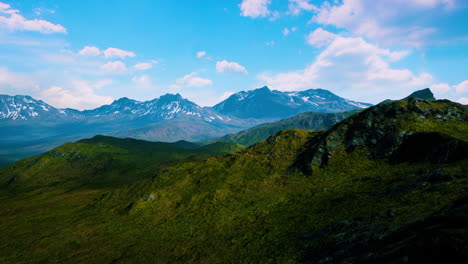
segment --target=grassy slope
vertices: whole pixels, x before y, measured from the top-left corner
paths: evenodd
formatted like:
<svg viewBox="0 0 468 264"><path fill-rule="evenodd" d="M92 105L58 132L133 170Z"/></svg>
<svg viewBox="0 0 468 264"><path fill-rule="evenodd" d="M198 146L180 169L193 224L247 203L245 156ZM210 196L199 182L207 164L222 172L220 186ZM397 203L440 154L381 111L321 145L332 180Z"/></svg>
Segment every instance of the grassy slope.
<svg viewBox="0 0 468 264"><path fill-rule="evenodd" d="M0 245L0 262L115 263L138 263L147 262L170 263L296 263L301 260L310 241L301 239L307 234L335 222L359 217L378 216L377 221L383 226L390 228L414 221L423 215L436 211L456 199L466 195L467 179L466 159L452 164L389 164L386 159L368 160L366 146L347 153L340 145L336 146L327 166L315 168L312 177L290 169L297 160L298 155L307 149L308 143L325 134L298 130L285 130L254 146L230 155L210 158L203 161L175 164L160 168L153 179L143 179L129 186L117 188L107 192L97 188L80 189L71 192L61 187L48 187L12 196L4 191L0 201L1 230ZM465 140L468 130L465 123L427 121L428 125L404 119L404 130L439 131ZM388 190L424 175L425 171L437 168L457 176L449 182L430 182L420 188L408 188L401 192ZM445 107L444 103L428 107ZM396 214L388 215L389 210L394 210Z"/></svg>
<svg viewBox="0 0 468 264"><path fill-rule="evenodd" d="M242 145L249 146L255 143L265 140L270 136L282 130L289 129L302 129L308 131L318 131L330 129L334 125L339 122L355 113L362 111L360 110L351 111L342 113L320 113L310 112L302 113L296 116L276 122L264 124L248 129L247 129L235 134L229 134L222 137L208 140L203 143L207 144L217 142L234 142Z"/></svg>
<svg viewBox="0 0 468 264"><path fill-rule="evenodd" d="M238 151L244 147L234 143L214 144L198 147L187 142L166 143L160 142L150 142L132 139L121 139L104 136L96 136L91 139L86 139L71 143L67 143L44 154L24 159L12 165L0 169L0 184L11 190L34 188L61 185L66 185L75 188L83 186L92 187L112 187L133 182L146 177L151 177L156 169L163 164L168 164L197 156L203 156L219 155Z"/></svg>

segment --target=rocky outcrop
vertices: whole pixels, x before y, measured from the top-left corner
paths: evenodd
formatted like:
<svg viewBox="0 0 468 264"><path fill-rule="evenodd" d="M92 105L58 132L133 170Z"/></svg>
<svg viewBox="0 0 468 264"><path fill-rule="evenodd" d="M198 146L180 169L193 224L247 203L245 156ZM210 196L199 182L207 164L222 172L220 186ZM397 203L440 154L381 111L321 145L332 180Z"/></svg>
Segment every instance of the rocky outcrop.
<svg viewBox="0 0 468 264"><path fill-rule="evenodd" d="M329 159L338 151L343 150L350 152L359 147L366 148L370 159L379 159L393 157L394 160L399 160L398 154L402 154L408 148L412 148L412 154L419 153L413 146L423 146L423 140L418 140L419 134L410 136L418 132L414 127L421 122L430 122L435 125L441 124L446 121L463 123L468 121L468 107L445 100L431 102L413 97L408 99L380 104L344 120L322 135L313 139L307 143L306 151L300 155L294 166L306 174L311 174L313 166L326 166ZM408 160L419 161L430 161L447 162L456 158L460 155L466 155L466 143L458 140L441 135L429 134L424 136L425 139L436 140L427 142L429 146L423 147L433 153L425 155L412 157ZM447 157L436 158L439 155L446 155Z"/></svg>
<svg viewBox="0 0 468 264"><path fill-rule="evenodd" d="M416 91L412 93L412 94L405 98L405 99L412 98L417 98L427 100L436 100L432 92L429 88L427 88L425 89Z"/></svg>

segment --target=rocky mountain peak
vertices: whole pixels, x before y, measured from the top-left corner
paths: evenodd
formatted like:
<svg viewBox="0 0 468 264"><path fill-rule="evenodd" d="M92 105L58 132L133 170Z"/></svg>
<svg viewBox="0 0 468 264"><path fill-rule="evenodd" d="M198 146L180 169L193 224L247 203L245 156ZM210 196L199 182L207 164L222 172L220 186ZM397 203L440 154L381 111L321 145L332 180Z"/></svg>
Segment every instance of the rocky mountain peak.
<svg viewBox="0 0 468 264"><path fill-rule="evenodd" d="M424 133L427 127L435 128L439 127L442 134L444 126L449 126L451 122L456 123L468 122L468 107L446 100L430 101L412 97L405 100L394 101L377 105L344 120L319 137L312 139L307 150L303 153L297 164L304 173L311 174L313 166L325 166L332 157L343 148L347 153L359 148L365 148L370 159L384 159L389 158L406 144L412 140L410 136L416 133ZM424 138L432 138L445 144L450 142L451 146L465 147L457 138L448 139L444 136L431 135ZM460 151L448 148L445 152Z"/></svg>
<svg viewBox="0 0 468 264"><path fill-rule="evenodd" d="M285 92L274 90L270 90L266 85L264 87L245 92L246 91L239 92L213 107L216 110L225 115L243 118L279 118L277 119L287 118L303 112L343 112L363 108L371 106L368 104L356 102L342 98L324 89L313 89L295 92Z"/></svg>
<svg viewBox="0 0 468 264"><path fill-rule="evenodd" d="M181 100L185 100L184 99L179 93L175 94L173 94L167 93L167 94L160 96L159 100L162 101Z"/></svg>
<svg viewBox="0 0 468 264"><path fill-rule="evenodd" d="M128 97L124 97L120 98L116 100L111 104L113 105L117 105L132 104L138 102L138 101L132 99L126 98Z"/></svg>
<svg viewBox="0 0 468 264"><path fill-rule="evenodd" d="M424 88L426 89L419 90L414 92L404 99L413 98L417 98L427 100L436 100L432 92L429 88Z"/></svg>

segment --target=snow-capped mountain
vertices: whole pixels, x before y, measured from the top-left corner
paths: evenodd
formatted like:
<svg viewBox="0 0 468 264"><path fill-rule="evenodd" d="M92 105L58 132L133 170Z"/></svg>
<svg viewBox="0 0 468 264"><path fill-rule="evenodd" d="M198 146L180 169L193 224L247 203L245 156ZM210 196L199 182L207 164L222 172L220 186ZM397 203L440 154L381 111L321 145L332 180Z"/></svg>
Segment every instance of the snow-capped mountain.
<svg viewBox="0 0 468 264"><path fill-rule="evenodd" d="M51 106L42 101L33 99L32 97L19 95L15 96L0 95L0 120L93 120L99 121L126 120L137 120L158 121L176 119L202 120L208 122L228 122L232 120L228 116L243 119L255 118L260 119L274 119L290 117L299 113L308 111L319 112L342 112L371 106L364 103L356 102L342 98L324 89L314 89L298 92L285 92L270 90L267 86L255 90L239 92L213 107L201 107L177 94L167 94L153 100L141 102L124 97L116 100L110 105L104 105L95 109L82 111L71 109L58 109Z"/></svg>
<svg viewBox="0 0 468 264"><path fill-rule="evenodd" d="M72 109L57 109L39 100L36 100L29 96L23 96L19 95L15 96L0 95L0 119L9 120L70 120L68 121L88 119L97 121L128 120L139 120L156 121L176 119L199 119L208 122L222 122L231 120L230 118L224 117L211 108L201 107L177 94L167 94L149 101L142 102L125 98L121 98L108 105L104 105L98 108L91 110L80 111Z"/></svg>
<svg viewBox="0 0 468 264"><path fill-rule="evenodd" d="M71 109L58 109L51 106L40 100L36 100L29 96L17 95L16 96L0 95L0 119L14 120L18 120L47 119L54 119L77 118L81 117L79 111Z"/></svg>
<svg viewBox="0 0 468 264"><path fill-rule="evenodd" d="M122 137L128 137L156 141L175 141L182 140L199 141L231 134L264 123L291 116L306 111L336 112L365 107L366 105L344 99L324 90L311 90L297 93L272 91L265 87L252 91L237 93L214 107L201 107L177 94L167 94L155 99L143 102L125 98L121 98L108 105L104 105L95 109L82 111L71 109L58 109L39 100L34 99L29 96L16 96L0 95L0 162L3 154L11 157L20 158L41 153L64 143L94 136L98 134Z"/></svg>
<svg viewBox="0 0 468 264"><path fill-rule="evenodd" d="M345 99L323 89L314 89L298 92L284 92L271 90L266 86L255 90L239 92L231 96L222 102L212 108L225 115L241 118L283 118L292 116L302 112L310 111L317 112L341 112L363 108L370 106L370 104L361 103Z"/></svg>
<svg viewBox="0 0 468 264"><path fill-rule="evenodd" d="M125 98L119 99L110 104L91 110L80 111L71 109L57 109L39 100L34 99L28 96L14 96L0 95L0 165L3 158L6 154L7 160L12 160L38 154L65 143L98 135L111 135L121 137L128 137L148 140L169 142L183 140L199 141L241 131L269 120L245 120L225 117L209 107L201 107L177 94L167 94L153 100L141 102Z"/></svg>
<svg viewBox="0 0 468 264"><path fill-rule="evenodd" d="M103 117L114 119L142 119L154 121L177 119L201 119L208 122L219 121L227 121L231 119L223 117L210 108L202 107L184 98L179 94L167 94L149 101L142 102L126 98L126 97L118 99L109 105L105 105L95 109L83 111L83 114L92 118L105 118Z"/></svg>

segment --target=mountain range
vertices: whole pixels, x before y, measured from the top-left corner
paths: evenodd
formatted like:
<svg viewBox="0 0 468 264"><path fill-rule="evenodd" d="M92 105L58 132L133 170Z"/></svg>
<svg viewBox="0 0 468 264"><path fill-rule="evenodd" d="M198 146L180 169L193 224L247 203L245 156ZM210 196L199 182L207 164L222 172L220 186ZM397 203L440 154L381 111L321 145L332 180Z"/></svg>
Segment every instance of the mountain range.
<svg viewBox="0 0 468 264"><path fill-rule="evenodd" d="M221 103L215 105L213 108L222 114L242 118L286 118L304 112L324 112L331 113L342 112L369 107L371 104L362 103L356 102L342 98L324 89L312 89L299 92L283 92L269 89L265 86L252 91L243 91L232 95Z"/></svg>
<svg viewBox="0 0 468 264"><path fill-rule="evenodd" d="M200 141L235 133L260 124L271 122L290 117L305 111L336 112L365 108L370 104L359 103L344 99L328 91L321 89L313 89L297 93L274 91L264 87L256 90L237 93L213 107L201 107L177 94L167 94L152 100L142 102L126 98L121 98L108 105L104 105L95 109L80 111L73 109L58 109L29 96L16 96L0 95L0 125L2 129L2 136L0 140L0 164L7 164L24 157L38 154L64 143L90 137L99 134L120 137L127 137L155 141L173 142L181 140Z"/></svg>
<svg viewBox="0 0 468 264"><path fill-rule="evenodd" d="M258 132L248 134L261 137L279 127L298 126L313 127L313 119L322 121L323 132L297 129L282 130L246 148L234 143L218 142L204 146L188 142L160 143L100 136L65 144L40 155L27 158L0 169L0 261L8 263L304 263L465 263L468 255L468 171L468 106L444 100L419 99L419 93L403 100L387 101L363 110L349 112L345 115L306 113L271 124L271 128L260 126ZM242 133L233 138L250 142Z"/></svg>
<svg viewBox="0 0 468 264"><path fill-rule="evenodd" d="M0 120L81 120L90 118L96 120L144 120L156 122L161 120L182 119L199 119L209 122L231 122L231 117L243 119L280 119L290 117L299 113L311 111L316 112L342 112L369 107L371 104L356 102L342 98L324 89L314 89L298 92L284 92L271 90L266 86L255 90L238 92L213 107L201 107L177 94L167 94L153 100L141 102L124 97L116 100L111 105L104 105L95 109L80 111L73 109L57 109L40 100L27 96L18 95L16 96L0 95Z"/></svg>
<svg viewBox="0 0 468 264"><path fill-rule="evenodd" d="M149 101L141 102L124 97L116 100L110 105L104 105L95 109L80 111L72 109L57 109L47 104L40 100L36 100L28 96L14 96L0 95L0 118L6 120L46 120L50 121L63 120L69 121L76 120L93 119L97 121L128 120L145 120L152 122L181 118L192 119L201 119L208 122L227 121L231 119L219 116L216 112L209 108L205 107L201 107L177 94L167 94Z"/></svg>

